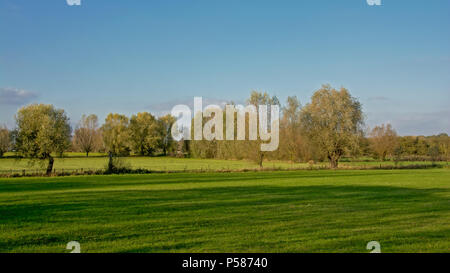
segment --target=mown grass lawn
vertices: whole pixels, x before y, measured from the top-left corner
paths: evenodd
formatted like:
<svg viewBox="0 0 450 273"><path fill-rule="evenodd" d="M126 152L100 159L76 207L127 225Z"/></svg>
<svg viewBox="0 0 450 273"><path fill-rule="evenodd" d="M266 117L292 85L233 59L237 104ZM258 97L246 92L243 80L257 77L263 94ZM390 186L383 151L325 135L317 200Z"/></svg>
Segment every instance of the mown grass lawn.
<svg viewBox="0 0 450 273"><path fill-rule="evenodd" d="M429 170L313 171L229 173L127 175L0 179L0 252L66 252L65 247L69 241L81 242L81 252L368 252L365 248L368 241L379 241L383 252L450 252L450 169L433 169Z"/></svg>

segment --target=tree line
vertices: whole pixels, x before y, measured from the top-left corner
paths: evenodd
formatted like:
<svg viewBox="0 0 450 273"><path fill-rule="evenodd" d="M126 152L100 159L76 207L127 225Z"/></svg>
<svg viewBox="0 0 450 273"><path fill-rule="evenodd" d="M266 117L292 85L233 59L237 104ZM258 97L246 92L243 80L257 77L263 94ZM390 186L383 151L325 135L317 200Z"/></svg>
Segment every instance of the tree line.
<svg viewBox="0 0 450 273"><path fill-rule="evenodd" d="M310 102L303 106L296 96L288 97L282 109L280 124L280 141L279 150L272 152L261 152L258 148L260 143L253 141L191 141L189 153L192 157L226 159L251 159L262 166L263 159L297 162L321 162L328 161L331 168L337 168L342 157L350 157L355 158L368 157L380 160L406 161L431 161L446 160L450 159L450 138L446 133L435 136L399 136L391 124L382 124L371 129L365 127L363 111L360 102L350 94L346 88L335 89L328 85L324 85L313 94ZM278 98L272 97L266 93L252 92L246 104L262 105L269 104L279 104Z"/></svg>
<svg viewBox="0 0 450 273"><path fill-rule="evenodd" d="M116 113L112 113L107 116L103 125L99 127L97 115L83 116L75 128L70 149L71 151L84 152L88 157L90 152L106 152L110 153L114 156L127 156L132 153L136 155L145 156L153 156L159 154L166 155L172 151L175 143L171 134L171 128L175 121L175 118L169 115L163 116L158 118L147 112L143 112L129 117Z"/></svg>
<svg viewBox="0 0 450 273"><path fill-rule="evenodd" d="M399 137L390 124L379 125L369 130L365 128L362 104L344 88L337 89L325 84L313 94L310 102L302 106L296 96L288 97L282 109L280 124L279 149L273 152L262 152L260 148L261 140L251 141L247 140L224 141L188 140L174 141L171 130L176 119L169 115L157 117L145 111L129 117L115 113L109 114L101 126L96 115L84 115L72 131L66 112L51 105L33 104L19 109L15 117L17 127L11 131L4 127L0 128L0 158L6 151L14 151L18 156L47 161L47 175L52 172L55 155L63 156L66 151L83 152L88 156L93 152L104 152L109 154L110 158L130 155L149 156L165 155L202 158L233 159L246 159L255 161L262 166L264 160L285 160L295 162L328 161L331 168L336 168L343 157L355 157L368 156L383 160L449 160L450 137L446 134L431 137L417 136ZM281 105L277 97L264 93L253 91L247 101L248 105ZM204 118L205 122L214 117Z"/></svg>

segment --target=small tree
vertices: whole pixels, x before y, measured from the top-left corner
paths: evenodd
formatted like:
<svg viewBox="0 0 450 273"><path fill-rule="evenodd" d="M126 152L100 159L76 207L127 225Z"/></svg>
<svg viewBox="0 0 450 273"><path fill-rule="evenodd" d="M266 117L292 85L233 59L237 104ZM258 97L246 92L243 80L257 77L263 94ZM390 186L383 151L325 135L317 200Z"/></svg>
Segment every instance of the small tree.
<svg viewBox="0 0 450 273"><path fill-rule="evenodd" d="M18 112L16 116L17 131L16 146L17 152L24 157L41 160L48 160L46 175L50 175L53 169L54 159L51 153L63 154L70 146L71 128L69 124L69 119L63 109L55 109L53 105L35 104L21 108Z"/></svg>
<svg viewBox="0 0 450 273"><path fill-rule="evenodd" d="M164 156L165 155L174 148L175 141L174 140L172 136L171 131L172 127L175 122L176 121L174 117L170 115L165 115L167 116L163 116L158 119L159 125L159 130L160 145L163 151Z"/></svg>
<svg viewBox="0 0 450 273"><path fill-rule="evenodd" d="M107 117L103 126L102 127L102 132L105 148L107 152L114 156L128 155L130 153L129 142L129 120L126 116L118 114L114 114L110 113Z"/></svg>
<svg viewBox="0 0 450 273"><path fill-rule="evenodd" d="M337 168L339 160L346 152L353 150L357 147L362 134L363 118L362 107L358 100L352 97L346 88L341 88L339 91L325 84L322 88L315 92L310 103L302 108L301 117L303 129L304 131L320 150L328 159L332 168Z"/></svg>
<svg viewBox="0 0 450 273"><path fill-rule="evenodd" d="M5 127L0 127L0 157L3 157L4 153L8 152L11 146L11 141L10 134L9 130Z"/></svg>
<svg viewBox="0 0 450 273"><path fill-rule="evenodd" d="M83 115L79 123L78 124L74 133L74 137L73 141L75 146L82 152L86 153L86 157L88 157L89 153L99 149L101 145L101 135L98 124L98 119L96 115L88 115L90 116Z"/></svg>
<svg viewBox="0 0 450 273"><path fill-rule="evenodd" d="M383 125L374 127L370 133L369 136L370 143L370 147L377 157L383 161L385 161L387 156L392 156L395 149L398 145L398 137L396 131L392 128L391 124Z"/></svg>
<svg viewBox="0 0 450 273"><path fill-rule="evenodd" d="M158 131L158 123L154 116L149 113L145 112L143 113L139 113L136 115L132 115L129 126L130 138L131 146L134 152L140 155L152 155L158 147L158 145L161 141L161 135Z"/></svg>
<svg viewBox="0 0 450 273"><path fill-rule="evenodd" d="M438 161L440 157L440 155L439 146L435 145L429 147L428 152L428 156L429 156L431 160L433 165L435 165L436 161Z"/></svg>
<svg viewBox="0 0 450 273"><path fill-rule="evenodd" d="M401 160L403 153L402 147L401 146L397 146L394 150L393 154L393 158L395 163L395 166L399 166L398 165Z"/></svg>

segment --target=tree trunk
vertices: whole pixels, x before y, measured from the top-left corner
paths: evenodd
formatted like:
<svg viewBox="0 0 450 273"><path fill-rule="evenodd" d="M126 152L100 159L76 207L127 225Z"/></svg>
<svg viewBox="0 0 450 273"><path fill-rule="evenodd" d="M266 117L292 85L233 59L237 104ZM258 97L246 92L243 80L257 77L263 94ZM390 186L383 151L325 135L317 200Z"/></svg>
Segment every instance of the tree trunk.
<svg viewBox="0 0 450 273"><path fill-rule="evenodd" d="M330 166L333 169L337 169L338 167L338 158L331 156L329 156Z"/></svg>
<svg viewBox="0 0 450 273"><path fill-rule="evenodd" d="M89 151L86 152L86 157L89 157Z"/></svg>
<svg viewBox="0 0 450 273"><path fill-rule="evenodd" d="M113 159L112 152L109 152L109 157L108 168L108 172L111 173L113 172L114 165L113 164Z"/></svg>
<svg viewBox="0 0 450 273"><path fill-rule="evenodd" d="M261 169L263 166L264 153L261 152L259 159L259 165Z"/></svg>
<svg viewBox="0 0 450 273"><path fill-rule="evenodd" d="M338 163L337 160L333 159L330 160L330 165L332 169L336 169L338 167Z"/></svg>
<svg viewBox="0 0 450 273"><path fill-rule="evenodd" d="M46 175L49 176L51 175L53 169L54 159L52 156L49 156L48 160L49 160L47 168Z"/></svg>

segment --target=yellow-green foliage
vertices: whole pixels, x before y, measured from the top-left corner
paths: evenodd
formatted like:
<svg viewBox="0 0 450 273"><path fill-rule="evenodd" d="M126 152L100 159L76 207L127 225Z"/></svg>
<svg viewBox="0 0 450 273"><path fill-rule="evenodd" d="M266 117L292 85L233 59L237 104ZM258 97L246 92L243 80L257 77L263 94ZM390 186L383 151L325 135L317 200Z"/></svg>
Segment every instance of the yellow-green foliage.
<svg viewBox="0 0 450 273"><path fill-rule="evenodd" d="M55 109L52 105L34 104L21 108L18 112L16 118L18 134L16 141L16 148L19 153L25 157L38 158L40 159L47 158L54 152L61 154L69 148L70 144L70 137L71 129L69 124L69 120L63 109Z"/></svg>

